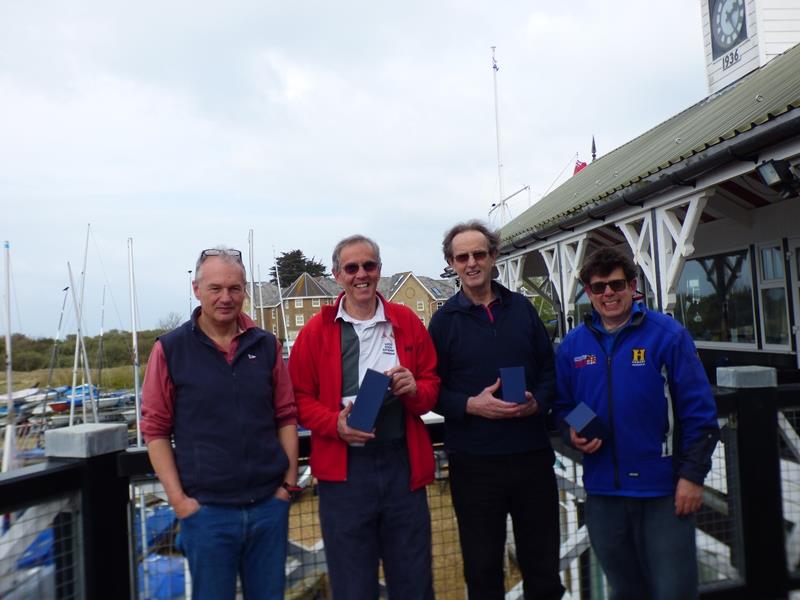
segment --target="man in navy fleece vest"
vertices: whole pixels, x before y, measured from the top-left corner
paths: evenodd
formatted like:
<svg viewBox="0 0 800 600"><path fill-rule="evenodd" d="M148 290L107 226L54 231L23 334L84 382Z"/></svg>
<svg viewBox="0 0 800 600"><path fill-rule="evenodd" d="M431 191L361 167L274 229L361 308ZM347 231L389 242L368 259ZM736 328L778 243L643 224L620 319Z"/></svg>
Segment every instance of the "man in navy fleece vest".
<svg viewBox="0 0 800 600"><path fill-rule="evenodd" d="M283 599L290 493L296 487L298 447L296 425L296 408L291 385L276 337L258 328L241 310L245 296L245 273L239 250L220 247L203 251L197 262L193 289L201 304L189 321L159 339L151 352L143 387L142 426L150 459L181 525L182 547L187 557L192 578L192 599L235 599L237 573L246 599Z"/></svg>

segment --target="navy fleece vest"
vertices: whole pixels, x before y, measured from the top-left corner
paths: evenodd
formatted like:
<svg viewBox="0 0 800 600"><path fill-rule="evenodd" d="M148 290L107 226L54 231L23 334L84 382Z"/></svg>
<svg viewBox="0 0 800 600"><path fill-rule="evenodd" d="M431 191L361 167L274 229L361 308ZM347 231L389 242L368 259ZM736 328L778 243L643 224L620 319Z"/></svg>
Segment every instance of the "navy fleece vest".
<svg viewBox="0 0 800 600"><path fill-rule="evenodd" d="M170 376L176 390L174 425L175 456L179 475L185 492L202 503L236 505L251 503L272 495L281 484L288 465L288 459L277 438L273 404L272 371L276 358L274 335L256 328L243 332L232 364L228 364L224 356L196 324L194 314L192 320L160 338L166 358Z"/></svg>

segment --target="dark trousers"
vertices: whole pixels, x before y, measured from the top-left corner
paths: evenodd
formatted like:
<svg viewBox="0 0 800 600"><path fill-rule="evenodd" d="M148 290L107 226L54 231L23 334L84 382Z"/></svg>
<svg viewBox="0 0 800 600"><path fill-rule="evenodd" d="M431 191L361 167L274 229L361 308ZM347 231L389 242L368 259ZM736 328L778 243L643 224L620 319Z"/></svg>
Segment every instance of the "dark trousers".
<svg viewBox="0 0 800 600"><path fill-rule="evenodd" d="M515 540L517 562L523 577L523 587L526 599L560 599L564 591L559 578L559 520L557 486L553 470L554 454L550 448L529 453L495 456L479 456L452 452L449 457L451 495L457 518L469 598L473 600L501 600L505 597L503 568L507 515L511 515Z"/></svg>
<svg viewBox="0 0 800 600"><path fill-rule="evenodd" d="M433 600L433 590L430 513L425 488L409 491L409 469L406 445L404 440L397 444L375 447L349 448L347 482L319 481L319 511L333 600L374 600L379 596L378 577L379 559L382 559L389 598L393 600Z"/></svg>

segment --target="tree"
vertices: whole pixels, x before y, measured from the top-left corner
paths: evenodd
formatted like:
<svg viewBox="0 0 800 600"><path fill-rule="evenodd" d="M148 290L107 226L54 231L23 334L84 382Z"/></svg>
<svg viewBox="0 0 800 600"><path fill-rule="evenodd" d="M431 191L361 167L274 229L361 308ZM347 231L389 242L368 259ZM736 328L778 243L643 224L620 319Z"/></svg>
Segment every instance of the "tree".
<svg viewBox="0 0 800 600"><path fill-rule="evenodd" d="M282 287L292 284L304 271L315 277L327 275L325 266L322 262L316 261L314 257L309 260L299 248L288 252L283 252L276 260ZM270 268L270 282L276 284L277 280L274 266Z"/></svg>
<svg viewBox="0 0 800 600"><path fill-rule="evenodd" d="M182 315L172 310L167 316L159 320L157 327L158 330L162 332L167 332L172 330L179 326L184 320Z"/></svg>

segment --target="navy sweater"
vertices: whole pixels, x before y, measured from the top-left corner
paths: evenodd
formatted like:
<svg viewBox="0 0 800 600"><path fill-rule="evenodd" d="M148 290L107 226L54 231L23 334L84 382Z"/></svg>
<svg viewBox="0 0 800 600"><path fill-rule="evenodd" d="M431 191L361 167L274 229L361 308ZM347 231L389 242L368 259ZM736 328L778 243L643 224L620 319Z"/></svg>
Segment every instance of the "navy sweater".
<svg viewBox="0 0 800 600"><path fill-rule="evenodd" d="M445 416L445 440L447 451L483 455L495 455L521 453L551 447L544 418L554 399L555 379L553 351L545 329L534 307L525 297L494 282L493 289L500 302L494 322L489 319L484 307L472 304L460 290L431 319L429 330L438 354L438 372L442 382L436 412ZM525 367L527 388L534 396L541 408L536 415L524 418L489 419L465 413L468 397L477 395L485 388L495 383L501 367Z"/></svg>

